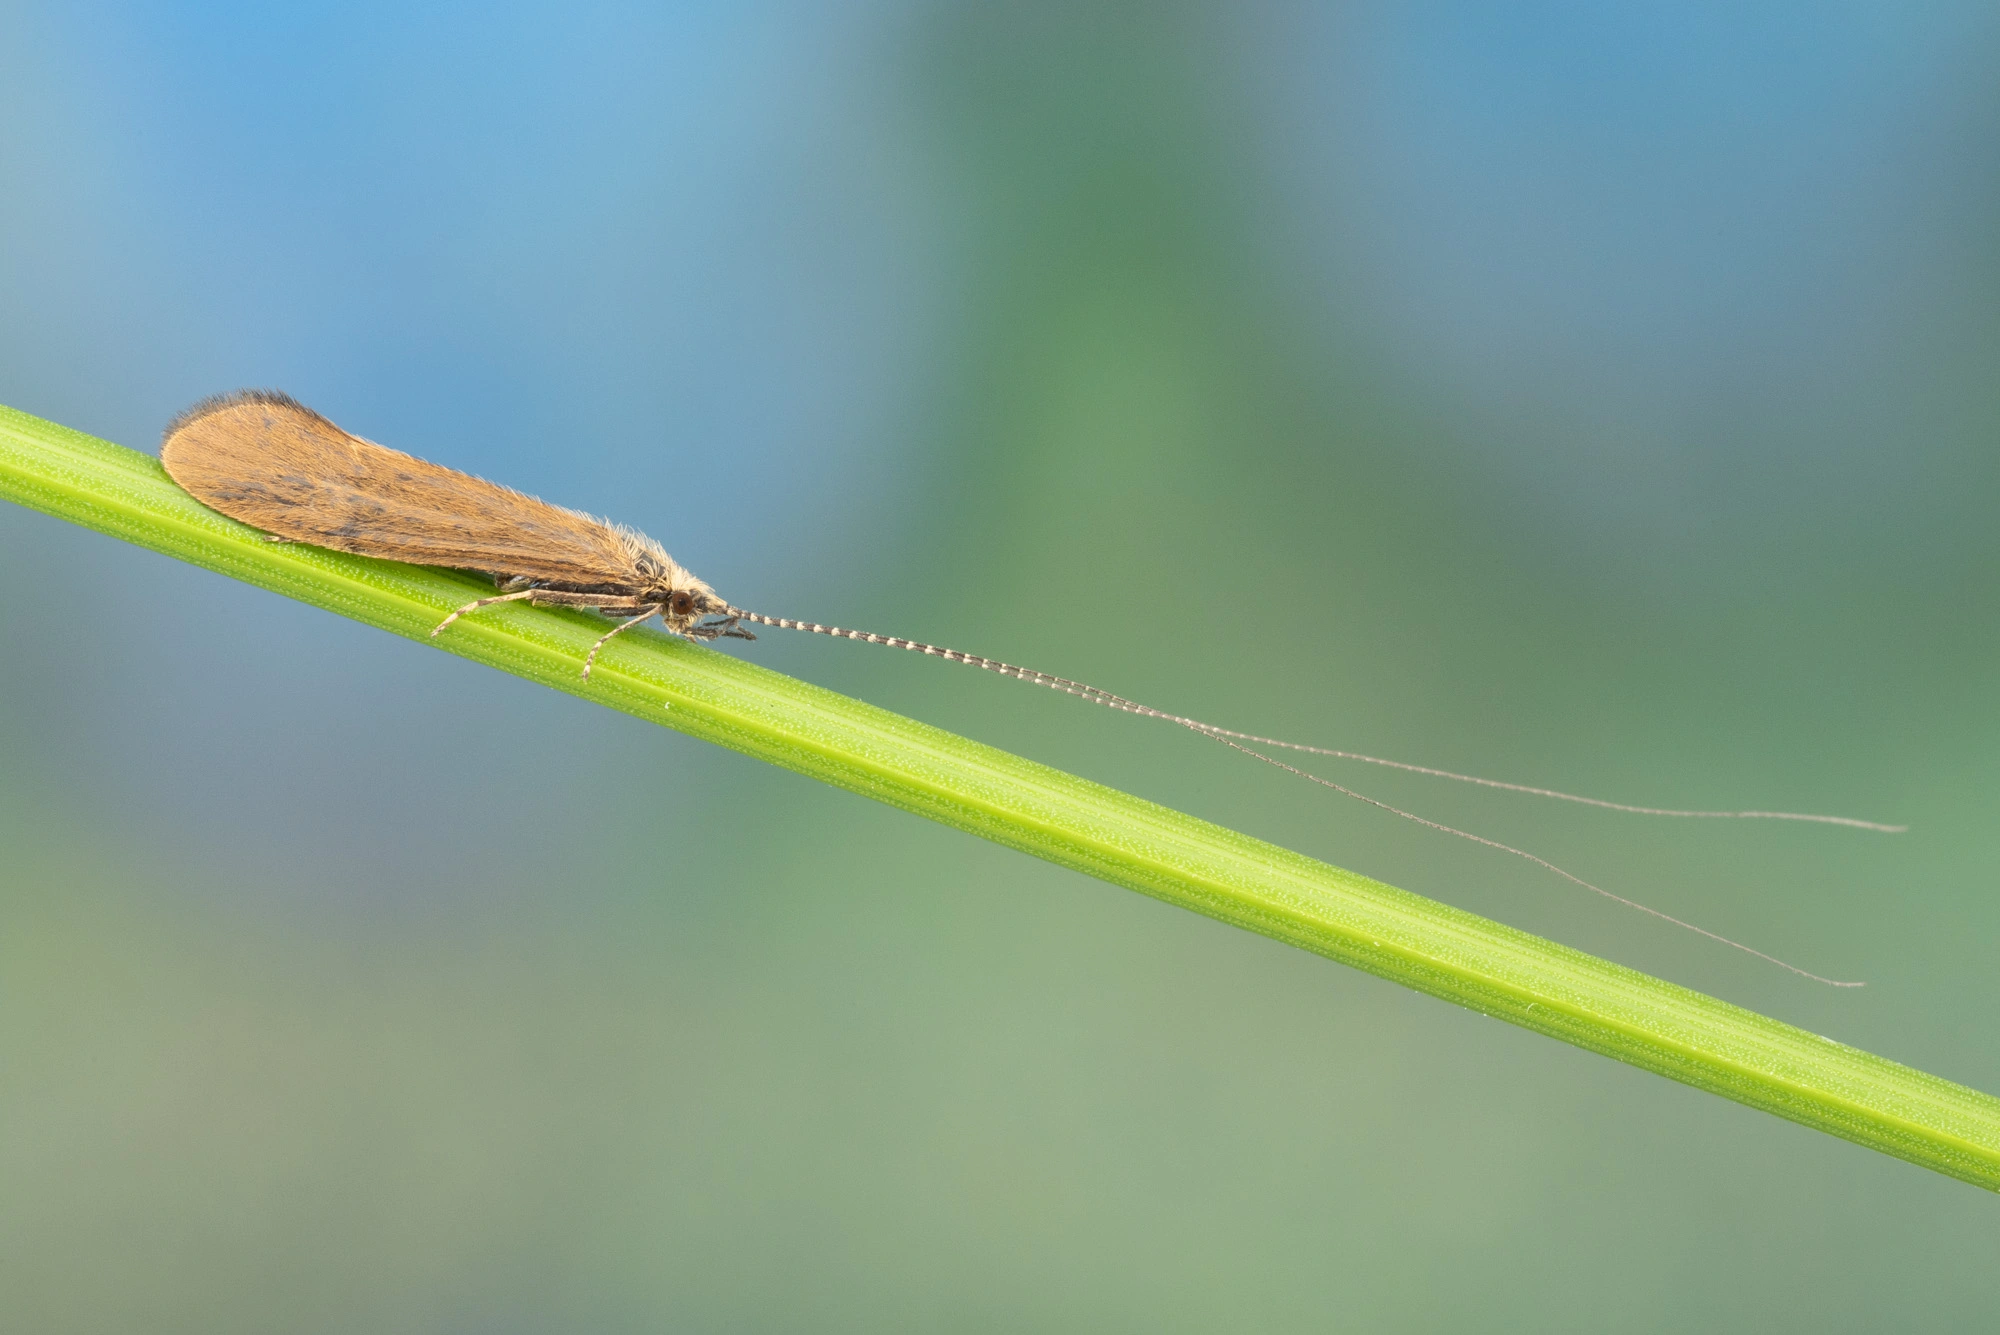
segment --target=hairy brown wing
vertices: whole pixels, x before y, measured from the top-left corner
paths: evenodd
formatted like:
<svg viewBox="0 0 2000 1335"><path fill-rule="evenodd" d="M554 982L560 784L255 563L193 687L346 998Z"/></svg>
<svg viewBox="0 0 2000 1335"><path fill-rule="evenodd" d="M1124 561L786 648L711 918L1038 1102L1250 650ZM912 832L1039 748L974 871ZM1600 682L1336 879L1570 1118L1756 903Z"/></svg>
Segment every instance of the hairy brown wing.
<svg viewBox="0 0 2000 1335"><path fill-rule="evenodd" d="M242 522L285 538L357 554L569 584L617 584L635 579L632 557L612 529L596 520L489 482L356 437L280 393L246 392L200 403L170 425L160 453L163 465L176 482L207 505Z"/></svg>

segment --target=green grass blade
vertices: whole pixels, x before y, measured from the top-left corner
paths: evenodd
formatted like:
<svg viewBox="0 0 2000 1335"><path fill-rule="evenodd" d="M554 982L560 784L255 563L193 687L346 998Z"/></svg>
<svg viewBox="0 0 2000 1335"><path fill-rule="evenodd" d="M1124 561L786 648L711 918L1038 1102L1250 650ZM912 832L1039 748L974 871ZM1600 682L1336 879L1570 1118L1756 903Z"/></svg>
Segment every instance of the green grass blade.
<svg viewBox="0 0 2000 1335"><path fill-rule="evenodd" d="M658 633L628 634L608 646L588 684L578 678L580 660L605 623L585 614L510 605L460 622L434 643L442 649L734 749L1059 864L1301 947L1418 990L1993 1190L2000 1189L2000 1100L1694 992L753 665ZM0 406L0 496L421 642L446 612L492 587L471 576L274 543L193 501L147 456Z"/></svg>

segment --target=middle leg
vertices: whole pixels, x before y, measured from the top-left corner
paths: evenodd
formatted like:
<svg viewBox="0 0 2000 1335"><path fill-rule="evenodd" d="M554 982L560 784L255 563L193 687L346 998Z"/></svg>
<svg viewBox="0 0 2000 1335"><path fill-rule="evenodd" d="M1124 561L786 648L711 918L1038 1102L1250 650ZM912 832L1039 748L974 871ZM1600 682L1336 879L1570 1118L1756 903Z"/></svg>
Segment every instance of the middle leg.
<svg viewBox="0 0 2000 1335"><path fill-rule="evenodd" d="M657 615L663 610L661 606L652 605L646 607L635 616L620 623L600 638L588 652L581 673L583 679L588 680L595 660L599 652L606 643L616 635Z"/></svg>

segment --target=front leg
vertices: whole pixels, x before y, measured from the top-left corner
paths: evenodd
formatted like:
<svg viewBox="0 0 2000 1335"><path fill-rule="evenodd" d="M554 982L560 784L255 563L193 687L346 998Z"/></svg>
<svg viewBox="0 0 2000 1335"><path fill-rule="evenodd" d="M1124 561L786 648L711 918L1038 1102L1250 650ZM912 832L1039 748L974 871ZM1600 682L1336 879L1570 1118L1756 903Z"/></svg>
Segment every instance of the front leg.
<svg viewBox="0 0 2000 1335"><path fill-rule="evenodd" d="M747 640L755 640L757 636L740 625L740 618L731 617L725 619L706 622L689 627L684 636L692 641L709 642L717 638L737 638Z"/></svg>

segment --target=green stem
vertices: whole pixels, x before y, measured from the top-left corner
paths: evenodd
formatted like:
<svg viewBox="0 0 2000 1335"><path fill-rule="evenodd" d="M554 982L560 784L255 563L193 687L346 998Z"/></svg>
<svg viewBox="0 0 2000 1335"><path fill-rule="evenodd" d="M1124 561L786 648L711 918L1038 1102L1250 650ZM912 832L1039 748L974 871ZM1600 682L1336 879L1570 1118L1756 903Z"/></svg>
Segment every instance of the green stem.
<svg viewBox="0 0 2000 1335"><path fill-rule="evenodd" d="M199 504L170 481L153 458L0 406L0 496L741 752L1102 879L1284 941L1457 1004L1986 1187L2000 1191L2000 1100L1505 926L663 634L627 634L607 647L588 684L577 675L583 654L605 623L585 614L511 604L460 622L435 642L427 638L444 613L491 587L468 575L274 543Z"/></svg>

